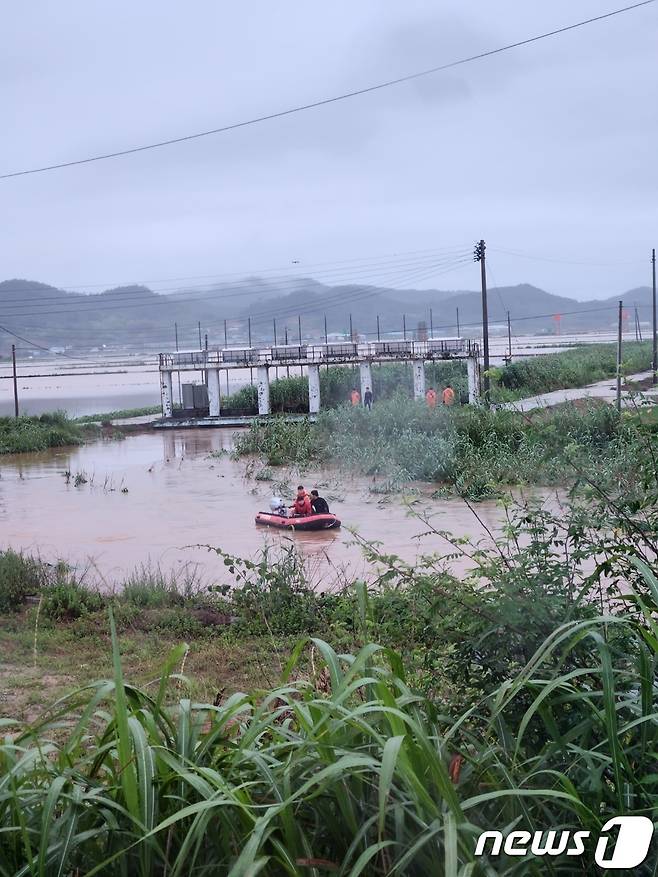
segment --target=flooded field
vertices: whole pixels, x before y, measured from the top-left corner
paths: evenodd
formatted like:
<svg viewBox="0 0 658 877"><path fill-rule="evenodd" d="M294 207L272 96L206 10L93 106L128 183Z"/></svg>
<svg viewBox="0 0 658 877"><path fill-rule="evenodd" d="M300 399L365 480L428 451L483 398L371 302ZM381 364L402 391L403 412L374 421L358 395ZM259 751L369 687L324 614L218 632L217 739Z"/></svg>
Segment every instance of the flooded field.
<svg viewBox="0 0 658 877"><path fill-rule="evenodd" d="M142 357L105 357L100 354L74 358L51 358L22 360L18 364L18 393L21 413L35 415L56 410L63 410L73 417L129 408L136 408L160 404L157 358L153 355ZM520 358L546 353L555 353L579 343L605 343L617 339L612 334L600 333L595 335L535 336L517 336L512 339L512 352L515 357ZM14 407L11 365L3 362L0 366L0 416L13 414ZM251 381L249 369L238 369L229 374L221 372L221 393L233 392ZM501 364L507 352L507 336L492 334L490 345L492 365ZM182 380L201 381L201 373L187 373ZM175 401L179 401L178 384L175 379L174 393ZM271 377L284 376L286 370L281 369ZM288 371L293 374L300 372L295 368Z"/></svg>
<svg viewBox="0 0 658 877"><path fill-rule="evenodd" d="M332 587L345 576L353 578L366 572L362 553L350 529L366 540L383 542L383 549L413 564L419 554L448 551L445 541L435 536L422 536L428 527L409 513L409 499L415 510L431 514L436 528L481 539L487 528L497 529L502 514L495 502L477 504L478 521L462 500L432 499L430 485L406 496L377 494L368 480L338 478L326 472L291 473L287 483L294 488L299 480L309 489L317 484L344 525L342 530L290 535L254 526L255 513L266 506L277 484L254 479L248 463L229 459L235 434L222 429L145 432L119 440L102 440L77 448L57 449L42 453L0 457L0 545L38 554L47 562L66 561L89 580L113 587L142 564L199 577L206 583L229 581L222 559L197 545L217 546L232 554L254 558L264 545L296 545L304 553L311 578L321 587ZM274 478L285 478L286 472L277 472Z"/></svg>

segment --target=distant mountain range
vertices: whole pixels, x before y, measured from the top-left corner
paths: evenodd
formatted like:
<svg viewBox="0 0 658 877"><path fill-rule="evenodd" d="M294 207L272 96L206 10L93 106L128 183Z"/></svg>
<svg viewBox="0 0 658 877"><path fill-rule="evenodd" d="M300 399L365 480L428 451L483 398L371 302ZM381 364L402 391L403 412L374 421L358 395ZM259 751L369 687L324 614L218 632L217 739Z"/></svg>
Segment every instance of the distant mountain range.
<svg viewBox="0 0 658 877"><path fill-rule="evenodd" d="M334 334L354 332L376 337L378 326L382 335L406 330L410 337L422 322L438 336L457 334L457 309L462 335L479 335L481 320L481 291L416 290L359 285L328 286L311 278L272 281L255 277L230 284L186 288L163 294L140 285L115 288L92 294L68 292L46 284L17 279L0 282L0 326L10 332L0 332L0 355L6 355L13 340L24 352L42 347L84 351L107 348L142 352L173 349L177 326L179 349L197 348L207 333L210 347L224 342L225 324L229 344L247 343L250 325L252 344L272 342L276 326L278 343L298 341L300 319L303 339L322 338L326 332ZM617 299L623 299L630 327L634 325L633 307L637 306L641 323L647 325L651 317L651 289L645 286L608 299L581 301L552 294L528 284L489 289L489 319L492 332L503 331L509 309L515 334L591 331L615 328Z"/></svg>

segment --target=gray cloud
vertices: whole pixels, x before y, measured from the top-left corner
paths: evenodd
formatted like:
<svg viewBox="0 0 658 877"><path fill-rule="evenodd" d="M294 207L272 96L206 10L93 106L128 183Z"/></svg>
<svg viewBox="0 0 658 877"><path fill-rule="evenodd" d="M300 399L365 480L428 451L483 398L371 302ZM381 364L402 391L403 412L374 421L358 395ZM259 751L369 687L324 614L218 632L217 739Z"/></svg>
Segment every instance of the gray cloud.
<svg viewBox="0 0 658 877"><path fill-rule="evenodd" d="M651 7L586 29L389 90L228 134L122 159L0 183L5 220L0 243L1 274L71 284L242 271L289 265L292 259L315 263L446 245L467 245L484 235L492 248L492 269L499 284L529 281L558 293L584 297L614 294L647 281L647 257L656 232L651 171L658 124L654 113L656 8ZM0 42L0 97L4 118L0 170L8 171L183 134L301 103L494 47L601 11L599 0L557 0L541 7L506 0L487 5L478 0L410 1L400 4L340 0L328 5L257 1L239 6L202 0L188 8L169 0L101 5L74 0L65 5L41 1L6 8ZM441 288L475 286L478 280L471 265L435 281ZM567 261L606 263L579 266L493 254L496 247Z"/></svg>

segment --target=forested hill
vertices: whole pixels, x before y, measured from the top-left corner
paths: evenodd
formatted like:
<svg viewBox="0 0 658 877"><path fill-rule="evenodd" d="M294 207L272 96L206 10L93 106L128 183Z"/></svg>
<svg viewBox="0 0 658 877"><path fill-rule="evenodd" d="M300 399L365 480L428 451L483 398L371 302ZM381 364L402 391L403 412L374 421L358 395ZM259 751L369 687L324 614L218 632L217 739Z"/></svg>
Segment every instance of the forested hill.
<svg viewBox="0 0 658 877"><path fill-rule="evenodd" d="M275 320L278 341L298 339L300 314L303 338L323 336L326 324L328 333L347 333L351 324L354 331L375 336L378 316L381 333L402 331L404 321L410 334L424 321L438 336L455 334L458 308L462 334L477 334L481 317L481 291L461 291L400 289L363 285L328 286L311 278L272 282L261 278L247 278L242 281L163 292L140 285L113 288L101 292L67 291L39 282L16 279L0 282L0 326L10 331L0 333L0 354L6 355L14 333L26 341L13 339L27 349L27 340L48 348L54 346L80 350L103 346L150 349L168 349L174 346L176 325L181 349L198 347L200 322L202 339L207 332L210 345L224 342L224 320L230 344L247 341L249 320L254 344L273 339ZM489 289L489 317L494 329L505 322L509 310L516 335L528 332L554 332L559 322L562 333L615 328L617 298L623 298L631 327L634 321L633 307L638 304L640 320L646 324L651 317L650 288L635 289L606 300L579 301L555 295L528 284Z"/></svg>

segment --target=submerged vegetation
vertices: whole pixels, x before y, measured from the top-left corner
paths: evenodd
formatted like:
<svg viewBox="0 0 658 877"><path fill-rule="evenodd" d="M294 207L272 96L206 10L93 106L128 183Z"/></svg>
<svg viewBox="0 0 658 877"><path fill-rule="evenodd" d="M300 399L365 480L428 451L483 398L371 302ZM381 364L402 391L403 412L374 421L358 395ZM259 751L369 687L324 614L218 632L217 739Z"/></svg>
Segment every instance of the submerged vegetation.
<svg viewBox="0 0 658 877"><path fill-rule="evenodd" d="M0 454L36 451L42 451L52 447L81 444L88 434L80 425L69 419L63 411L38 416L0 417Z"/></svg>
<svg viewBox="0 0 658 877"><path fill-rule="evenodd" d="M256 422L237 440L236 455L259 454L270 465L334 464L359 474L386 478L394 487L411 480L434 481L448 485L472 499L496 494L501 486L520 484L564 484L582 476L606 474L612 481L629 476L644 433L655 429L655 421L639 410L619 416L613 407L600 403L561 406L549 411L538 410L529 414L467 406L431 409L400 396L389 402L381 402L370 411L345 406L320 413L315 428L306 423L288 423L279 419Z"/></svg>
<svg viewBox="0 0 658 877"><path fill-rule="evenodd" d="M637 463L636 484L608 495L602 489L557 511L529 504L508 507L508 526L496 541L474 546L437 531L437 553L413 567L364 545L379 574L370 588L356 581L337 594L317 594L305 581L303 567L293 551L248 562L223 553L228 582L203 595L142 572L123 594L98 595L72 618L55 611L52 591L66 583L67 571L52 568L44 581L34 577L34 562L16 555L8 560L14 575L22 562L37 604L4 615L0 643L14 643L17 662L29 647L36 667L51 667L55 633L70 634L69 673L83 675L77 655L86 640L106 657L101 681L71 680L63 697L29 722L4 718L0 758L0 863L4 874L30 873L295 875L504 875L592 873L595 842L607 819L620 813L653 816L656 807L655 754L658 743L658 583L653 570L658 549L658 483L651 435L646 453ZM474 854L478 834L491 828L545 833L548 829L590 832L583 856L515 857ZM145 679L134 670L137 638L146 613L199 611L201 605L225 619L223 624L202 623L179 645L173 632L158 631L159 680ZM216 655L259 651L270 654L248 690L237 688ZM213 683L202 697L190 676L196 652ZM459 579L449 569L453 554L469 558L468 571ZM633 873L653 874L653 856Z"/></svg>

